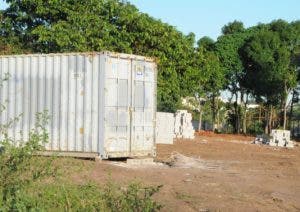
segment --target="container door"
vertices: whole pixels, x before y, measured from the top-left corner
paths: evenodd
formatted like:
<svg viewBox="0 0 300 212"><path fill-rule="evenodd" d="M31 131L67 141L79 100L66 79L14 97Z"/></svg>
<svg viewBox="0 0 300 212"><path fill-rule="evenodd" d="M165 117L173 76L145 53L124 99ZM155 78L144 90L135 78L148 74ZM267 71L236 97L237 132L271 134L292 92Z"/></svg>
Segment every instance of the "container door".
<svg viewBox="0 0 300 212"><path fill-rule="evenodd" d="M130 81L131 61L129 60L117 58L108 58L107 65L105 85L105 115L104 119L105 125L105 150L109 155L114 157L119 155L122 156L126 153L130 153L130 105L131 101L130 96L130 87L131 79Z"/></svg>
<svg viewBox="0 0 300 212"><path fill-rule="evenodd" d="M154 64L149 62L141 61L133 61L132 68L132 105L131 112L132 110L131 137L131 151L132 155L136 155L139 153L147 152L151 152L153 148L154 142L154 114L155 110L154 103L154 84L155 76L154 78L155 69Z"/></svg>

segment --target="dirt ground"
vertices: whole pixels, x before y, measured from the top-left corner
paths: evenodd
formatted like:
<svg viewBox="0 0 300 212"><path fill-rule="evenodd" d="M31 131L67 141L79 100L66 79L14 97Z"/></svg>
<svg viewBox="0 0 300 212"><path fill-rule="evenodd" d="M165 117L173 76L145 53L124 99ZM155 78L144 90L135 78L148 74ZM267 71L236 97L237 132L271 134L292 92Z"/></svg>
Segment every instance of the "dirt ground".
<svg viewBox="0 0 300 212"><path fill-rule="evenodd" d="M253 138L240 136L206 134L204 135L199 135L193 140L178 140L172 145L158 145L157 149L158 153L156 161L172 164L173 160L173 167L166 166L149 167L151 166L144 166L140 168L126 168L112 165L113 162L85 162L94 164L89 173L85 173L82 179L91 179L101 183L105 181L109 174L113 180L124 183L134 180L142 182L146 185L163 185L159 193L155 194L155 199L164 206L162 211L300 211L300 149L297 145L294 149L276 148L251 144ZM180 162L174 163L176 159Z"/></svg>

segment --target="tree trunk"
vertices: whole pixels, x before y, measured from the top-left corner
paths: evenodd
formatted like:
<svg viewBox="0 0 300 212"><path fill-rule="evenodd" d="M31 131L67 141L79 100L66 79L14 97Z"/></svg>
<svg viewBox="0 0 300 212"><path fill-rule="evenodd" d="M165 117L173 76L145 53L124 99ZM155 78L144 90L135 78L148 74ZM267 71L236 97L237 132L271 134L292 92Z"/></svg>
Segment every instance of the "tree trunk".
<svg viewBox="0 0 300 212"><path fill-rule="evenodd" d="M297 126L297 135L299 133L299 127L300 127L299 123L300 123L299 120L297 122L298 122L298 126ZM298 136L298 135L297 136Z"/></svg>
<svg viewBox="0 0 300 212"><path fill-rule="evenodd" d="M238 95L236 92L235 96L236 95L234 106L235 112L235 131L238 135L239 134L240 122L239 118L238 103Z"/></svg>
<svg viewBox="0 0 300 212"><path fill-rule="evenodd" d="M220 131L220 112L218 107L217 105L218 110L217 108L217 130ZM218 106L218 103L217 104Z"/></svg>
<svg viewBox="0 0 300 212"><path fill-rule="evenodd" d="M202 126L202 106L200 101L199 112L199 117L198 130L200 133Z"/></svg>
<svg viewBox="0 0 300 212"><path fill-rule="evenodd" d="M266 111L265 116L265 121L266 119L265 126L265 134L268 134L269 122L269 111L270 110Z"/></svg>
<svg viewBox="0 0 300 212"><path fill-rule="evenodd" d="M245 109L243 120L243 134L247 134L247 112Z"/></svg>
<svg viewBox="0 0 300 212"><path fill-rule="evenodd" d="M268 130L268 134L270 134L272 129L272 125L273 127L272 122L273 118L272 120L273 116L273 107L271 104L270 108L269 123Z"/></svg>
<svg viewBox="0 0 300 212"><path fill-rule="evenodd" d="M293 118L293 113L294 101L296 93L296 89L295 91L294 89L291 102L291 105L289 117L289 127L291 131L292 136L294 135L293 128L294 128L293 125L293 120L292 122Z"/></svg>
<svg viewBox="0 0 300 212"><path fill-rule="evenodd" d="M287 108L288 107L284 106L284 116L283 125L283 129L286 130L287 114Z"/></svg>
<svg viewBox="0 0 300 212"><path fill-rule="evenodd" d="M261 119L262 107L263 106L259 105L259 122L261 122Z"/></svg>
<svg viewBox="0 0 300 212"><path fill-rule="evenodd" d="M266 122L265 127L265 131L264 129L265 134L268 134L268 123ZM268 117L266 117L266 121L268 119Z"/></svg>
<svg viewBox="0 0 300 212"><path fill-rule="evenodd" d="M290 92L287 87L286 82L285 83L284 88L285 86L285 91L283 99L283 129L286 130L287 116L287 100L289 92Z"/></svg>
<svg viewBox="0 0 300 212"><path fill-rule="evenodd" d="M268 112L267 110L265 114L266 121L265 128L265 134L269 134L271 131L272 125L271 127L272 123L272 109L273 111L272 106L271 104L268 108Z"/></svg>
<svg viewBox="0 0 300 212"><path fill-rule="evenodd" d="M243 121L243 133L246 134L247 134L247 108L249 95L250 94L246 93L246 101L244 102L244 106Z"/></svg>
<svg viewBox="0 0 300 212"><path fill-rule="evenodd" d="M215 127L216 113L216 106L215 99L215 95L213 95L212 98L212 127L213 125L212 129L214 133L215 131Z"/></svg>

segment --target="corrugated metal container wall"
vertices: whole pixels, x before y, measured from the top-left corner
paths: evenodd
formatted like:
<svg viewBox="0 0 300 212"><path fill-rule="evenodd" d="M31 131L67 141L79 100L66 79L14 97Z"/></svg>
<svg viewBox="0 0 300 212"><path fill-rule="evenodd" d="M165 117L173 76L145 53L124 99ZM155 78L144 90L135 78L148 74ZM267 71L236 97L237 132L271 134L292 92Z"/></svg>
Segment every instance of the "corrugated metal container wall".
<svg viewBox="0 0 300 212"><path fill-rule="evenodd" d="M157 112L156 117L156 130L156 143L161 144L173 144L173 142L175 135L174 128L175 130L175 118L173 113Z"/></svg>
<svg viewBox="0 0 300 212"><path fill-rule="evenodd" d="M156 105L156 81L157 73L156 64L150 59L139 56L106 52L100 53L78 53L39 55L0 56L0 73L2 78L9 74L8 80L2 83L0 95L1 103L5 104L7 109L2 112L0 122L4 124L21 114L21 120L14 123L7 133L16 140L28 140L29 132L34 126L36 113L48 110L50 118L47 128L51 140L46 146L46 150L63 152L69 155L91 157L99 155L103 158L124 157L155 155L155 127Z"/></svg>

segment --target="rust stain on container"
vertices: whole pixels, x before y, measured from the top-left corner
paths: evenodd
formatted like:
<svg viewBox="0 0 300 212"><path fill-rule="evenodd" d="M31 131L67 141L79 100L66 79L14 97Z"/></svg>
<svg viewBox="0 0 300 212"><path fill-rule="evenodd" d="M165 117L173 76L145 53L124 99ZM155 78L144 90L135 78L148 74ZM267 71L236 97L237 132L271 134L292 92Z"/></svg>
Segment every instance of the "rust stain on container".
<svg viewBox="0 0 300 212"><path fill-rule="evenodd" d="M84 134L84 128L80 128L80 134Z"/></svg>

